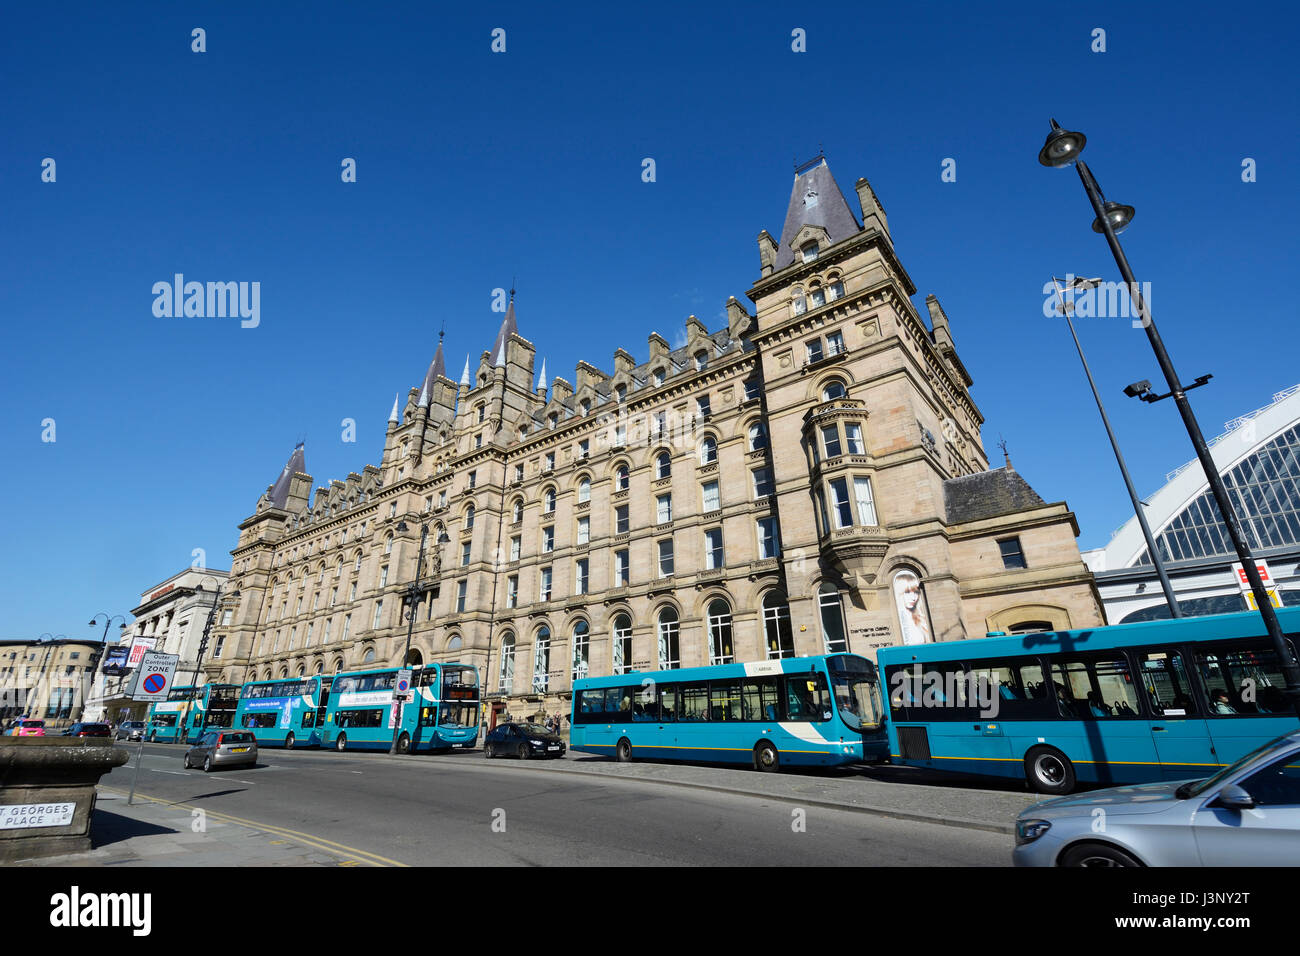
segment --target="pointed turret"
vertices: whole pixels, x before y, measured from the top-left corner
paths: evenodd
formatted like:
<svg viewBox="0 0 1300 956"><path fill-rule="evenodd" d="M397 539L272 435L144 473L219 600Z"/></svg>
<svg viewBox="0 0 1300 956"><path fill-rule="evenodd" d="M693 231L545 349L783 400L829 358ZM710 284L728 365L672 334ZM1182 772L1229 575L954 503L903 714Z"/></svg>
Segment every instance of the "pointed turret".
<svg viewBox="0 0 1300 956"><path fill-rule="evenodd" d="M282 509L286 506L289 495L291 480L295 473L305 473L305 466L304 443L300 442L295 447L284 468L272 487L270 493L270 502L272 507Z"/></svg>
<svg viewBox="0 0 1300 956"><path fill-rule="evenodd" d="M544 358L543 360L540 374L535 391L544 394L547 389L547 384L546 363Z"/></svg>
<svg viewBox="0 0 1300 956"><path fill-rule="evenodd" d="M788 208L774 265L778 271L792 264L801 248L811 241L818 241L821 248L840 241L860 231L860 227L823 157L819 156L816 160L797 168Z"/></svg>
<svg viewBox="0 0 1300 956"><path fill-rule="evenodd" d="M440 377L448 378L445 363L442 340L445 333L440 332L438 345L435 354L423 380L423 386L425 394L432 394L435 380Z"/></svg>
<svg viewBox="0 0 1300 956"><path fill-rule="evenodd" d="M393 425L396 425L400 423L399 410L399 403L400 393L395 395L394 405L390 414L389 423Z"/></svg>
<svg viewBox="0 0 1300 956"><path fill-rule="evenodd" d="M463 372L459 384L467 388L470 384L470 367L469 356L467 355Z"/></svg>
<svg viewBox="0 0 1300 956"><path fill-rule="evenodd" d="M512 334L517 334L518 330L513 303L515 290L511 289L509 302L506 314L490 353L495 356L502 356L497 360L496 365L504 365L504 346Z"/></svg>
<svg viewBox="0 0 1300 956"><path fill-rule="evenodd" d="M498 368L504 368L506 364L506 358L505 341L502 341L497 352L497 356L494 365Z"/></svg>

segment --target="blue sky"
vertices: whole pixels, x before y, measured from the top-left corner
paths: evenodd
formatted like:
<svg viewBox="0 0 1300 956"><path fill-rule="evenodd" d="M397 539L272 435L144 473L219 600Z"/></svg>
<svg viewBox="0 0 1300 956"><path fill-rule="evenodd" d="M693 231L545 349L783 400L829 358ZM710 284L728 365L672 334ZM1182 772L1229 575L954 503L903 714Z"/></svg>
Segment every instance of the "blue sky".
<svg viewBox="0 0 1300 956"><path fill-rule="evenodd" d="M674 339L689 313L717 329L723 303L758 277L757 231L780 232L795 159L824 152L855 212L854 180L867 175L884 203L899 256L924 296L940 297L984 416L986 448L1005 437L1017 469L1049 500L1066 500L1079 517L1081 547L1101 546L1131 511L1065 327L1043 316L1043 285L1054 272L1119 278L1073 171L1043 169L1035 161L1051 116L1090 136L1086 157L1109 197L1138 207L1124 243L1139 279L1152 283L1154 314L1184 380L1212 371L1215 381L1192 396L1206 435L1300 380L1293 353L1296 310L1287 279L1297 257L1295 7L1252 5L1230 15L1210 4L918 4L501 5L157 2L26 5L8 10L0 51L6 130L0 141L0 300L6 338L0 382L7 544L0 556L0 636L83 635L94 612L126 613L143 590L188 565L196 547L224 569L238 529L301 436L317 484L378 461L392 397L420 380L445 321L451 373L489 345L501 316L490 311L492 290L517 280L519 325L555 374L569 376L580 358L609 369L620 345L644 361L650 330ZM1171 402L1149 407L1121 396L1126 383L1160 377L1144 335L1123 318L1080 320L1080 334L1142 494L1193 454ZM261 282L260 326L244 330L236 319L155 318L151 287L179 272L194 280ZM340 182L342 158L356 158L357 183ZM206 29L206 53L191 52L192 28ZM341 442L342 419L356 419L356 444ZM506 53L491 52L491 30L506 30ZM657 182L641 182L643 158L656 160ZM791 51L793 29L806 30L808 52ZM1241 182L1244 158L1257 161L1257 182ZM56 182L41 182L43 158L56 160ZM1093 29L1106 30L1106 52L1091 52ZM956 160L956 182L940 180L947 159ZM44 419L55 420L55 442L42 441Z"/></svg>

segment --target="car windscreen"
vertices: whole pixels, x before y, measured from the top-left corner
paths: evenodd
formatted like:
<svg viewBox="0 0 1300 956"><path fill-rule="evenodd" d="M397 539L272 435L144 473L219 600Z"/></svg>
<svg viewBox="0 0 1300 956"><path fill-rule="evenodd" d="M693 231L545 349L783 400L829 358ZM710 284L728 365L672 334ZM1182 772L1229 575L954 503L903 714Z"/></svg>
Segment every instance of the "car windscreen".
<svg viewBox="0 0 1300 956"><path fill-rule="evenodd" d="M544 727L534 724L519 725L522 732L531 735L537 735L550 736L551 732Z"/></svg>

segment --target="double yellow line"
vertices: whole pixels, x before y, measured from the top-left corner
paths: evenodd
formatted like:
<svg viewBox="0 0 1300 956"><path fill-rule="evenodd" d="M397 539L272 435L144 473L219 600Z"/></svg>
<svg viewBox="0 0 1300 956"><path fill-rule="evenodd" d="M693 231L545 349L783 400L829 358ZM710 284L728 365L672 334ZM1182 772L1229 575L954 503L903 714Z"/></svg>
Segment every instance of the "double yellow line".
<svg viewBox="0 0 1300 956"><path fill-rule="evenodd" d="M193 811L200 810L206 817L249 827L268 834L290 838L298 842L343 858L341 865L353 865L364 864L377 867L409 867L408 864L309 834L199 807L136 793L137 798L168 807ZM128 792L107 786L99 786L100 790L126 796Z"/></svg>

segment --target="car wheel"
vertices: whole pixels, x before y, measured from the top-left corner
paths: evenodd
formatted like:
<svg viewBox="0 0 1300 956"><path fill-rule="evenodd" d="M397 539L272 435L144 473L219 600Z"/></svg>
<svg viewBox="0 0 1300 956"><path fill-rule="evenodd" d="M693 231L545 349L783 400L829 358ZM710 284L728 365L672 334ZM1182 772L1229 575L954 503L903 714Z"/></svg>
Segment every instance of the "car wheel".
<svg viewBox="0 0 1300 956"><path fill-rule="evenodd" d="M1058 795L1072 793L1076 783L1076 776L1070 760L1060 751L1052 747L1037 747L1030 750L1025 757L1025 775L1030 788L1040 793Z"/></svg>
<svg viewBox="0 0 1300 956"><path fill-rule="evenodd" d="M191 769L191 764L190 759L188 753L183 757L183 763L184 769L188 770Z"/></svg>
<svg viewBox="0 0 1300 956"><path fill-rule="evenodd" d="M494 756L494 752L493 747L491 743L485 743L484 748L484 756L489 759Z"/></svg>
<svg viewBox="0 0 1300 956"><path fill-rule="evenodd" d="M621 738L616 745L616 761L623 763L627 763L632 762L632 746L630 742L627 738Z"/></svg>
<svg viewBox="0 0 1300 956"><path fill-rule="evenodd" d="M211 755L209 755L204 758L203 770L210 773L213 768L213 761Z"/></svg>
<svg viewBox="0 0 1300 956"><path fill-rule="evenodd" d="M344 752L346 749L346 734L341 733L336 740L335 745L336 752Z"/></svg>
<svg viewBox="0 0 1300 956"><path fill-rule="evenodd" d="M404 732L400 735L397 744L397 752L404 755L409 753L410 747L410 738L408 733Z"/></svg>
<svg viewBox="0 0 1300 956"><path fill-rule="evenodd" d="M529 759L531 751L529 745L526 743L520 743L517 749L517 755L521 760L525 760Z"/></svg>
<svg viewBox="0 0 1300 956"><path fill-rule="evenodd" d="M286 737L284 745L286 749L293 749L296 742L295 736L291 731Z"/></svg>
<svg viewBox="0 0 1300 956"><path fill-rule="evenodd" d="M1059 858L1059 865L1065 867L1138 867L1142 865L1138 860L1123 850L1107 844L1095 843L1087 843L1071 847Z"/></svg>
<svg viewBox="0 0 1300 956"><path fill-rule="evenodd" d="M753 760L755 769L764 772L772 772L779 769L780 761L778 752L774 745L767 741L762 741L755 747Z"/></svg>

